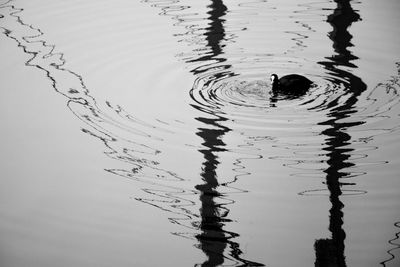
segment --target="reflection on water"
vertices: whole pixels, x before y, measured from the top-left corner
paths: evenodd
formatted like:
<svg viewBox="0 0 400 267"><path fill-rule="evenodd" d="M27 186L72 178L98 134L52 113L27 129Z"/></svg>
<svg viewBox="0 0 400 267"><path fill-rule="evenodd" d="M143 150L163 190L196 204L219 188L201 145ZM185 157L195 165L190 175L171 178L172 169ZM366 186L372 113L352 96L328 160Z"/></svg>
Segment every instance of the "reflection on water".
<svg viewBox="0 0 400 267"><path fill-rule="evenodd" d="M396 254L394 254L400 250L400 222L398 220L392 225L396 228L393 239L388 240L389 245L387 251L386 251L388 255L385 260L381 261L379 265L386 266L395 266ZM397 75L392 77L388 82L379 84L376 89L381 89L385 90L387 94L391 94L394 96L399 96L400 80L400 62L397 62Z"/></svg>
<svg viewBox="0 0 400 267"><path fill-rule="evenodd" d="M224 252L230 238L235 237L234 232L231 237L230 234L223 229L225 223L230 221L228 217L229 210L222 204L217 204L215 199L223 196L218 191L219 184L216 172L219 163L216 153L225 151L224 147L225 145L221 137L231 130L219 124L227 119L219 115L217 118L195 118L200 122L204 124L205 128L200 128L198 134L204 141L205 149L200 150L204 157L205 162L203 163L201 175L204 183L196 186L196 189L200 191L200 198L201 206L200 213L201 217L200 228L202 233L196 236L200 243L200 247L208 258L201 266L218 266L224 263ZM221 17L225 14L226 8L222 1L213 1L209 13L211 22L205 34L208 47L212 50L208 54L195 60L200 61L216 60L220 62L226 61L221 57L218 58L222 51L220 42L224 39L225 35Z"/></svg>
<svg viewBox="0 0 400 267"><path fill-rule="evenodd" d="M327 59L330 61L318 62L326 68L333 77L332 82L339 85L343 84L345 90L343 96L349 95L343 103L334 107L328 115L328 120L319 124L330 126L321 133L327 136L326 148L324 148L328 153L328 162L329 167L324 171L326 174L326 184L328 188L330 201L332 205L330 212L329 229L332 234L331 239L320 239L315 242L316 257L315 266L346 266L345 255L345 245L344 241L346 236L343 226L343 210L344 205L340 199L342 192L342 187L346 185L353 185L350 183L346 183L341 180L353 174L344 171L356 164L348 161L350 154L353 150L350 146L352 138L348 132L343 130L365 123L362 121L348 122L344 123L339 121L356 112L354 107L361 93L365 91L367 87L364 82L349 71L343 70L340 68L345 67L357 68L351 61L358 58L347 49L352 46L351 41L352 36L348 31L349 26L360 19L358 13L353 10L348 0L336 0L337 6L332 14L328 16L327 22L332 25L333 31L328 35L332 41L335 54Z"/></svg>
<svg viewBox="0 0 400 267"><path fill-rule="evenodd" d="M389 266L389 263L394 260L395 260L396 255L395 257L394 251L400 249L400 241L399 243L400 237L400 231L399 231L395 233L395 237L394 238L389 240L388 243L394 247L386 251L389 255L388 259L385 260L380 263L383 266ZM394 225L396 228L400 229L400 222L395 222Z"/></svg>
<svg viewBox="0 0 400 267"><path fill-rule="evenodd" d="M217 203L216 198L224 198L224 195L218 192L219 183L216 171L219 163L217 154L226 151L224 147L223 136L231 130L221 124L227 120L222 114L209 117L200 117L195 119L204 124L197 134L205 141L201 144L206 148L199 150L204 156L205 163L203 163L201 176L204 183L195 186L201 192L200 199L201 205L200 214L201 218L200 227L202 233L196 236L200 243L200 247L208 258L201 266L219 266L223 264L225 260L225 251L228 244L229 246L229 255L235 260L237 265L256 266L265 266L261 264L242 259L240 255L242 254L239 244L231 240L240 234L224 230L224 225L230 222L229 216L229 210L225 203ZM221 41L225 40L225 33L223 23L223 16L226 14L227 8L221 0L213 0L208 11L210 23L206 30L206 44L210 49L207 55L202 56L188 62L214 60L220 63L226 61L222 55L223 53ZM196 76L211 70L207 68L191 70ZM226 64L224 67L225 71L229 70L230 66ZM219 79L218 74L212 80ZM193 107L199 109L198 105Z"/></svg>
<svg viewBox="0 0 400 267"><path fill-rule="evenodd" d="M358 152L365 159L368 151L378 149L367 146L376 133L396 133L398 118L387 113L398 104L399 74L389 82L379 84L372 90L356 73L358 57L350 50L352 38L348 28L355 22L360 21L360 12L353 8L350 1L338 0L327 21L333 29L328 35L333 44L334 54L315 64L296 55L312 46L307 40L317 32L307 20L314 12L321 16L328 10L319 3L291 5L260 1L250 3L210 0L203 8L197 2L169 0L143 1L159 11L159 16L172 18L174 27L182 31L175 35L178 41L186 43L190 50L176 56L194 76L193 88L185 88L188 98L185 104L193 107L193 112L187 116L194 121L195 134L200 142L188 147L197 149L202 161L196 163L201 171L191 184L189 178L180 175L180 170L166 167L160 163L160 155L176 156L176 150L166 148L169 136L175 134L173 127L167 127L168 123L135 116L118 104L96 98L87 87L82 76L66 67L64 53L55 53L55 47L47 42L42 31L23 20L23 9L15 8L12 0L0 2L1 20L8 22L0 27L6 36L14 40L30 58L25 64L45 72L56 92L66 97L67 107L85 126L83 132L101 142L107 156L126 167L106 168L107 172L132 180L139 181L146 196L134 198L167 212L169 221L186 230L171 233L176 236L190 238L206 259L197 266L262 266L269 264L265 258L263 262L250 261L248 244L240 242L251 224L233 231L232 225L240 224L231 214L244 204L225 191L229 188L246 195L250 208L256 210L255 206L286 207L296 202L296 210L305 210L306 196L328 193L330 202L329 217L329 238L318 238L314 244L315 253L310 249L315 266L348 266L343 195L368 196L355 179L367 172L353 170L362 166L354 155ZM286 215L284 211L271 208L270 222L277 218L292 229L281 229L263 218L252 232L261 235L267 233L258 244L265 244L276 229L282 235L271 238L269 250L282 250L296 263L296 248L311 247L308 241L299 245L293 236L284 236L301 234L298 225L305 220L298 214ZM283 72L304 71L317 85L302 95L290 96L271 95L269 84L264 80L273 69ZM387 267L396 257L394 252L399 248L399 223L395 222L394 237L387 241L389 248L385 249L389 257L380 264ZM375 120L388 120L384 127L370 126L372 135L355 140L354 130ZM297 194L308 176L323 178L327 188L314 190L308 185L297 200ZM386 90L389 100L377 100L381 88ZM369 163L380 167L388 162L385 157ZM267 33L267 43L260 45L256 36ZM257 43L254 51L248 52L243 44ZM256 247L259 259L269 252ZM273 29L277 19L285 22L277 30ZM230 166L224 167L226 157L235 162ZM250 181L255 182L254 193L244 188L252 186ZM255 24L256 33L248 35ZM288 38L289 43L282 41L277 37ZM276 263L285 260L277 255ZM255 39L240 38L241 34ZM283 171L275 165L283 164ZM288 182L295 184L294 190Z"/></svg>
<svg viewBox="0 0 400 267"><path fill-rule="evenodd" d="M41 30L29 24L25 23L19 15L23 10L12 6L10 1L6 1L1 7L9 17L8 23L12 31L3 28L6 35L17 42L20 47L31 57L26 63L27 66L32 66L44 71L51 82L54 90L67 98L67 105L73 114L88 126L82 131L100 140L107 149L105 153L108 157L127 163L133 167L127 170L121 169L111 169L106 171L128 178L152 183L152 179L166 179L174 181L183 179L172 172L159 168L155 156L161 152L150 144L163 139L156 134L167 132L165 130L133 116L125 111L123 107L111 103L107 101L102 105L93 97L84 82L83 77L71 70L64 67L66 61L63 54L54 52L55 46L47 43L43 38L43 34ZM145 138L146 142L137 142L141 138Z"/></svg>

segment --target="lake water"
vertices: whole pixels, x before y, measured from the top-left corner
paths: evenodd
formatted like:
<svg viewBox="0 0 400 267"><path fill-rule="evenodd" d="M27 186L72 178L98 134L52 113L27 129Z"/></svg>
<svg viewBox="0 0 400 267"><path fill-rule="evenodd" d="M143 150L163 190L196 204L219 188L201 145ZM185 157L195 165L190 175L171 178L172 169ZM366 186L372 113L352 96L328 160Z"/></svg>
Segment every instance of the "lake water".
<svg viewBox="0 0 400 267"><path fill-rule="evenodd" d="M400 266L400 134L400 16L400 1L334 1L154 0L144 1L118 0L112 1L0 0L0 119L1 123L0 234L0 266L265 266ZM271 93L270 73L284 74L298 73L306 76L315 83L306 93L295 96Z"/></svg>

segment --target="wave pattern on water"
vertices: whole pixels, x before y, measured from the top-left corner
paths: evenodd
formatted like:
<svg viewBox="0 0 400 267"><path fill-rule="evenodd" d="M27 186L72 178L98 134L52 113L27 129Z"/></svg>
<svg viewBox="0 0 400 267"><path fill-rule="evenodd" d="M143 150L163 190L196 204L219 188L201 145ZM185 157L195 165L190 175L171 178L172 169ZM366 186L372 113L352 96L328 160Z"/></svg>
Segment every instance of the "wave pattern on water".
<svg viewBox="0 0 400 267"><path fill-rule="evenodd" d="M393 247L388 250L387 249L387 254L389 254L389 258L379 263L383 266L390 266L388 265L391 261L395 260L396 256L394 252L395 251L400 249L400 241L399 243L400 237L400 231L397 231L394 238L388 241L388 243ZM400 229L400 222L395 222L394 225L397 229Z"/></svg>
<svg viewBox="0 0 400 267"><path fill-rule="evenodd" d="M67 99L67 105L71 112L86 125L82 131L103 143L108 157L127 164L128 168L107 168L108 172L129 179L145 183L145 197L134 199L166 211L170 222L182 226L183 231L172 234L195 240L208 259L200 265L263 266L263 263L247 260L237 240L241 234L228 230L233 221L229 213L235 202L233 194L251 192L235 184L255 173L246 163L266 160L278 162L290 170L289 176L301 179L311 178L320 180L322 187L305 189L297 194L306 197L328 197L331 202L329 228L332 238L315 240L316 266L326 263L326 253L336 253L330 256L338 266L346 266L344 220L342 196L360 196L369 193L357 185L358 178L366 174L365 166L382 166L388 163L389 159L369 160L367 154L380 148L370 143L379 135L398 133L399 85L400 72L371 89L355 73L357 57L349 50L351 38L348 28L360 19L358 12L347 1L335 1L337 6L321 11L321 3L301 4L294 7L280 7L266 1L239 2L229 6L220 0L212 0L208 6L176 0L149 0L143 2L159 10L159 15L172 18L171 24L182 31L174 36L189 47L190 51L176 55L194 76L193 86L188 91L189 104L199 114L196 118L197 135L202 143L196 147L202 157L200 177L194 186L183 184L189 179L179 176L179 172L160 166L158 155L169 152L160 150L157 145L167 143L169 135L174 134L174 128L166 126L169 122L143 120L130 114L123 107L108 101L101 102L93 97L80 75L66 68L64 54L55 52L55 46L48 44L42 31L22 21L22 9L14 7L12 0L0 3L1 18L8 23L1 27L6 36L14 40L31 57L25 64L44 71L52 83L53 88ZM267 71L294 71L300 69L316 83L306 94L294 96L274 94L266 80ZM238 44L239 32L260 31L255 25L264 25L268 34L279 19L271 15L279 8L288 9L280 14L293 29L283 31L289 40L284 47L277 47L274 39L260 45L260 40L251 35L257 45L252 53ZM296 55L307 50L309 37L315 34L311 19L327 20L333 30L329 33L333 49L333 55L326 57L317 64ZM222 157L228 155L234 159L231 168L233 175L226 178L218 176ZM397 233L395 238L387 243L396 246ZM387 251L392 257L381 265L394 258L393 249ZM236 142L229 142L227 136L234 136ZM326 19L324 13L331 12ZM250 21L244 14L254 19Z"/></svg>
<svg viewBox="0 0 400 267"><path fill-rule="evenodd" d="M330 220L330 228L333 235L332 239L318 240L315 245L317 256L316 264L323 264L324 250L334 247L337 255L329 255L341 266L346 266L344 254L343 205L339 197L343 195L365 195L368 191L360 189L347 189L342 187L356 187L356 182L343 182L367 174L362 169L366 166L387 164L386 160L367 162L368 153L379 148L367 144L378 135L399 130L397 126L386 129L364 129L366 136L360 136L356 128L366 124L372 124L374 120L398 119L396 116L380 116L378 112L373 110L374 102L372 95L380 90L381 85L370 91L365 98L364 94L368 91L367 85L358 77L353 74L352 68L358 67L352 62L358 58L347 49L352 45L350 41L352 37L348 30L349 26L361 18L347 1L337 1L337 6L331 9L332 13L328 16L327 21L334 29L330 34L335 54L318 63L327 73L323 76L309 74L318 86L313 87L310 92L304 96L291 98L287 96L274 97L269 90L268 85L261 81L245 82L246 76L235 72L235 64L245 66L246 61L256 61L257 55L244 54L236 63L235 56L227 55L224 49L228 42L234 44L235 34L224 29L230 10L220 1L212 1L209 14L210 26L206 33L191 31L198 38L187 38L193 40L205 39L206 52L183 58L188 63L198 62L201 66L191 67L190 71L195 74L196 80L190 94L194 102L193 107L205 113L209 118L198 119L218 130L213 131L202 128L199 135L210 136L217 131L211 140L215 143L207 146L211 151L202 152L206 158L216 158L214 151L220 150L223 136L231 131L239 131L244 136L248 134L249 140L267 131L273 137L263 138L272 145L294 153L269 156L270 159L283 161L286 166L296 170L293 175L303 177L326 174L325 189L310 189L298 194L305 196L322 194L329 196L332 204ZM307 47L304 42L313 30L309 25L296 17L293 21L305 29L303 33L286 31L293 36L294 46L282 54L292 53L303 50ZM387 90L387 98L379 98L387 104L376 103L378 109L384 108L384 115L398 104L399 98L395 90ZM303 63L274 57L274 61L278 63L280 69L292 64L292 69L304 67ZM308 4L306 9L294 13L303 16L314 9ZM263 157L269 153L258 149L254 159ZM215 183L214 178L203 177L208 185ZM229 148L224 145L224 151L237 151L237 148ZM262 68L249 67L254 72L262 72ZM350 129L356 133L358 139L353 139ZM359 107L360 97L364 97L362 104L365 108ZM278 136L285 131L289 131L288 136ZM241 168L245 175L252 174ZM252 10L252 14L258 14L258 10ZM389 122L384 125L398 125ZM186 20L176 16L181 21ZM212 167L217 169L217 163ZM201 190L203 194L209 192ZM241 150L244 154L249 152ZM320 118L325 117L325 122Z"/></svg>
<svg viewBox="0 0 400 267"><path fill-rule="evenodd" d="M143 121L129 114L120 105L114 105L108 101L101 105L91 95L80 75L64 67L66 61L62 53L55 53L55 46L50 44L44 39L44 35L41 30L24 22L20 15L23 10L12 5L12 1L4 1L0 6L2 13L2 17L6 23L1 27L6 36L16 41L21 48L31 57L26 63L27 66L32 66L44 71L52 83L53 88L59 93L67 98L67 107L88 127L81 130L100 140L107 147L106 156L128 163L133 167L129 170L106 170L130 179L136 179L151 183L152 179L178 181L183 179L176 174L158 167L157 156L161 151L153 147L152 143L163 140L162 135L168 134L170 130L164 129L159 122L158 125Z"/></svg>

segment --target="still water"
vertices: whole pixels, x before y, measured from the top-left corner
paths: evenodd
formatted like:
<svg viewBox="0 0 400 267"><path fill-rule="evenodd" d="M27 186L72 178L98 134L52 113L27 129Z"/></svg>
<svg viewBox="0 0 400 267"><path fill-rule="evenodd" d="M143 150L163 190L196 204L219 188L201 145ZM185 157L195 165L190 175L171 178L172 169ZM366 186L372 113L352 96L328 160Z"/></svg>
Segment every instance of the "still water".
<svg viewBox="0 0 400 267"><path fill-rule="evenodd" d="M0 115L1 121L0 266L376 266L400 266L400 181L399 177L400 77L400 2L396 0L375 1L211 0L87 1L35 0L0 0ZM295 96L272 94L269 82L270 73L284 74L298 73L306 76L315 83L307 93Z"/></svg>

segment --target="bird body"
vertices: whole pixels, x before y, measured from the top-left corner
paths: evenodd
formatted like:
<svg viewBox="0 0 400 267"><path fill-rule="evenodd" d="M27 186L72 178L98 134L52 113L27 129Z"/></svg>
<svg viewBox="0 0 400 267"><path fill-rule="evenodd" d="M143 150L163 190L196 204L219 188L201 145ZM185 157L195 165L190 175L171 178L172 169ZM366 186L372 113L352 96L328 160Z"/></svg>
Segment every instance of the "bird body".
<svg viewBox="0 0 400 267"><path fill-rule="evenodd" d="M313 82L307 78L301 75L296 74L292 74L286 75L280 78L275 74L271 74L271 82L273 91L289 93L303 93L308 90Z"/></svg>

